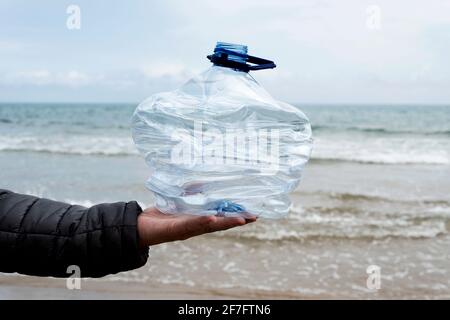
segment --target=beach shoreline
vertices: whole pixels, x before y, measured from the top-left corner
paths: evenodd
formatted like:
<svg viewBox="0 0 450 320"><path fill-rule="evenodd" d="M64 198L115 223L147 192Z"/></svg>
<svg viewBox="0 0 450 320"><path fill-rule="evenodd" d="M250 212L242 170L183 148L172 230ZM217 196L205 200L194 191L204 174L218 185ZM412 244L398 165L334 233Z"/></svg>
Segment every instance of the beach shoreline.
<svg viewBox="0 0 450 320"><path fill-rule="evenodd" d="M17 299L81 300L102 299L173 299L177 300L208 299L417 299L450 299L449 282L445 275L448 266L448 254L434 255L450 245L450 236L443 235L430 239L402 239L390 238L374 240L365 239L319 239L302 241L265 241L263 246L246 241L236 246L230 240L212 236L152 247L148 263L143 268L95 279L80 279L80 290L68 290L66 284L68 279L62 278L37 277L12 274L0 274L0 300ZM368 278L367 267L373 265L379 266L381 271L381 286L379 290L370 289L365 285ZM271 252L284 260L271 259L265 252ZM213 250L220 245L227 247L224 251ZM220 256L228 262L220 263ZM211 266L211 260L216 261L216 266Z"/></svg>

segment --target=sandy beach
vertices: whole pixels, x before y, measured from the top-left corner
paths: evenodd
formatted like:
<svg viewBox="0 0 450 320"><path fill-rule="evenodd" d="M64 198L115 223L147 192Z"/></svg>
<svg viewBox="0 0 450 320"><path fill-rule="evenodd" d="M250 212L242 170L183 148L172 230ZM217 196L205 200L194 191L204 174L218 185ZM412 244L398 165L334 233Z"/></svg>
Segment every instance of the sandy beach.
<svg viewBox="0 0 450 320"><path fill-rule="evenodd" d="M177 243L166 245L166 248L152 248L153 256L145 267L134 271L110 276L100 279L81 279L81 290L67 290L66 279L33 277L17 275L0 275L0 299L184 299L356 299L449 299L450 295L447 289L448 279L445 275L448 269L448 255L433 258L430 253L445 249L450 243L450 238L438 239L439 247L431 240L417 240L413 242L385 240L381 241L324 243L313 242L299 246L302 258L296 260L302 263L293 266L290 262L284 277L279 277L278 282L290 283L277 289L265 285L264 277L270 281L277 272L270 272L263 274L258 264L270 264L275 271L287 266L280 261L256 259L246 261L242 258L235 257L234 270L225 268L206 273L188 267L180 271L173 271L174 262L165 262L164 255L165 250L184 251ZM382 268L381 290L370 290L366 288L366 279L365 266L377 262ZM208 254L202 253L188 265L205 266L200 260ZM197 247L196 240L187 241L187 246ZM236 254L236 250L229 250L231 255ZM246 276L241 275L246 272L254 272ZM209 283L201 279L210 279ZM200 278L195 282L194 277Z"/></svg>

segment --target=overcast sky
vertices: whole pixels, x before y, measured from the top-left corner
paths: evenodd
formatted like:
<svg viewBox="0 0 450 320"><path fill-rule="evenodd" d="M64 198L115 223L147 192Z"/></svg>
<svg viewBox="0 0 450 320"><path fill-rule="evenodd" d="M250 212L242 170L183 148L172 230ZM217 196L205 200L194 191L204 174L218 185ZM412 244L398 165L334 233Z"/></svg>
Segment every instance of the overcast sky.
<svg viewBox="0 0 450 320"><path fill-rule="evenodd" d="M188 1L36 1L0 0L0 101L74 101L137 102L158 91L174 89L194 74L211 66L205 56L213 50L216 40L248 45L250 54L274 60L277 64L277 69L253 72L253 76L275 97L294 103L424 103L433 104L450 103L450 0L404 1L366 1L362 0L318 1L261 0L219 1L196 0ZM67 28L67 7L72 4L78 5L81 11L81 29Z"/></svg>

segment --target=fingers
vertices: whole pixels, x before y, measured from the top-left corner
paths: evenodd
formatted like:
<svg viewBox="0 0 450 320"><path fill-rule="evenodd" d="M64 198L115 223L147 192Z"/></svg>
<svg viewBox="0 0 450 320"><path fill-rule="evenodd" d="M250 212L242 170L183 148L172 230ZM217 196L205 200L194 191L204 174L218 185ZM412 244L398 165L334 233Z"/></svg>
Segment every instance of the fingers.
<svg viewBox="0 0 450 320"><path fill-rule="evenodd" d="M206 216L201 216L199 217L189 217L189 219L183 220L178 221L178 226L174 228L177 229L176 233L178 233L180 241L191 237L213 232L226 230L231 228L240 226L256 221L256 218L245 219L242 217L228 217Z"/></svg>
<svg viewBox="0 0 450 320"><path fill-rule="evenodd" d="M246 220L244 218L240 217L214 217L216 218L214 222L210 223L210 228L212 229L208 232L220 231L229 229L234 227L241 226L246 224Z"/></svg>
<svg viewBox="0 0 450 320"><path fill-rule="evenodd" d="M244 219L246 220L246 223L252 223L257 221L257 217L255 216L252 217Z"/></svg>

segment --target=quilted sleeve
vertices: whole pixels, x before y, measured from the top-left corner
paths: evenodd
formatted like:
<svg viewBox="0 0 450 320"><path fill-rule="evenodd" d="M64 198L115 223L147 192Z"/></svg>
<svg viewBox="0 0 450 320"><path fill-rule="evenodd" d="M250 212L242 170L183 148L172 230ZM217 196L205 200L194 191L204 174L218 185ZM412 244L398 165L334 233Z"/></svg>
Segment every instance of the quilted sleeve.
<svg viewBox="0 0 450 320"><path fill-rule="evenodd" d="M29 275L61 277L67 277L72 274L67 272L69 266L75 265L80 268L82 277L101 277L106 275L134 269L142 266L146 263L148 256L148 248L140 248L138 244L137 217L142 211L138 204L134 201L126 203L122 202L95 205L89 208L15 193L0 189L0 272L16 272Z"/></svg>

